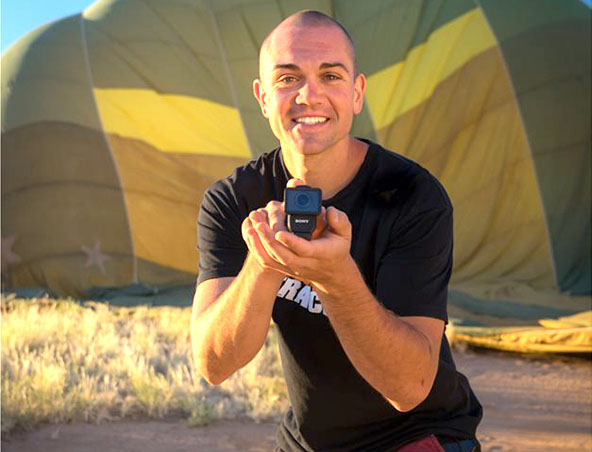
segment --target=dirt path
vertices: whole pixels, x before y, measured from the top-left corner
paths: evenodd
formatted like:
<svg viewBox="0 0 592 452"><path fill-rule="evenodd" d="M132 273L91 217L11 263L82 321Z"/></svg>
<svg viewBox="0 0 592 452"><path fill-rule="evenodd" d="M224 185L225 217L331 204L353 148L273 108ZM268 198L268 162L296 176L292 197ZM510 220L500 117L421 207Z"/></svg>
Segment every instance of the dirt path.
<svg viewBox="0 0 592 452"><path fill-rule="evenodd" d="M455 352L456 365L468 378L484 408L484 418L478 431L478 437L482 443L484 452L592 452L592 362L588 359L533 357L524 357L494 352L474 352L468 351L463 353Z"/></svg>
<svg viewBox="0 0 592 452"><path fill-rule="evenodd" d="M592 452L592 361L587 359L536 357L524 357L494 352L456 351L454 352L457 365L467 376L484 407L485 416L478 433L485 452ZM1 444L3 452L93 452L98 451L121 452L240 452L273 452L275 425L268 423L257 424L246 420L223 421L207 427L189 428L182 422L170 421L127 421L98 425L81 424L45 426L33 432L17 435Z"/></svg>

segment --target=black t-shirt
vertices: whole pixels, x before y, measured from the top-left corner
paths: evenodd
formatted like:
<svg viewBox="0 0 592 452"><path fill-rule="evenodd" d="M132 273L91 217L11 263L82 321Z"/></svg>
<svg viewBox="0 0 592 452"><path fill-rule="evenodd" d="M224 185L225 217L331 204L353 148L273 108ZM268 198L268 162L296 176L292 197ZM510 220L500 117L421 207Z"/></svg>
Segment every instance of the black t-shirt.
<svg viewBox="0 0 592 452"><path fill-rule="evenodd" d="M446 337L442 338L438 370L431 392L419 406L406 413L399 412L360 376L347 357L315 292L308 286L292 278L285 278L278 291L272 314L278 329L280 353L291 404L278 430L277 441L281 450L288 452L343 452L348 451L389 452L406 443L431 433L459 438L473 438L482 415L482 409L466 378L456 370ZM353 226L351 253L358 265L368 286L379 302L399 316L431 316L447 321L446 307L447 287L452 267L452 207L444 189L432 175L416 163L368 141L369 147L365 160L353 180L342 191L322 204L334 206L347 214ZM241 235L241 224L250 211L263 206L270 200L281 200L289 176L283 164L280 150L276 149L239 168L230 176L212 185L205 194L198 220L199 282L209 279L237 275L241 269L248 251ZM414 358L393 356L393 360Z"/></svg>

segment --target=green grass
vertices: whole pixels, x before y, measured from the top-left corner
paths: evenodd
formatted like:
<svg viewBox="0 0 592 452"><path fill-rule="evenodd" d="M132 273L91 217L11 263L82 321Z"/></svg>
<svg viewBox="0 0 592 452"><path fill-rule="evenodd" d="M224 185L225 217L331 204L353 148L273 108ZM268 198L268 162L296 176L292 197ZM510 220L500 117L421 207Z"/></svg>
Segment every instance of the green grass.
<svg viewBox="0 0 592 452"><path fill-rule="evenodd" d="M203 425L219 419L247 416L257 420L277 419L288 406L287 395L277 351L276 329L271 328L264 347L253 361L219 386L209 386L193 368L189 332L191 308L157 307L116 308L100 303L79 304L72 301L43 299L24 300L2 295L1 410L2 433L7 434L16 429L30 429L43 422L56 423L79 421L96 422L143 416L158 418L169 416L184 417L191 426Z"/></svg>

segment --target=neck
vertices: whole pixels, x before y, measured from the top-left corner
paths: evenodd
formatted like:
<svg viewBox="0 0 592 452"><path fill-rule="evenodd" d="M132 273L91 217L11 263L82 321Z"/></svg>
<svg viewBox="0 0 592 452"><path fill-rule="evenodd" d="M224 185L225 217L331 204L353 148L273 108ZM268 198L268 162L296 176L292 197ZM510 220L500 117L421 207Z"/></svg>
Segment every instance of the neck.
<svg viewBox="0 0 592 452"><path fill-rule="evenodd" d="M368 144L348 136L342 146L335 146L325 150L319 154L307 155L282 148L282 157L286 168L292 177L300 179L307 185L322 189L323 199L331 198L351 182L357 173L365 158L368 148Z"/></svg>

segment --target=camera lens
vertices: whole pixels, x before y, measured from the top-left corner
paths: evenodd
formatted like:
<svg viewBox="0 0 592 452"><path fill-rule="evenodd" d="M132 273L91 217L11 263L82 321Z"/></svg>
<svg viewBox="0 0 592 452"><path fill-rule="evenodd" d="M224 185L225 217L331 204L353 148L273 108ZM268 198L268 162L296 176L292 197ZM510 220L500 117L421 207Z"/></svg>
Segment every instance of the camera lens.
<svg viewBox="0 0 592 452"><path fill-rule="evenodd" d="M305 207L309 204L310 200L308 195L306 194L299 194L296 198L296 202L299 207Z"/></svg>

